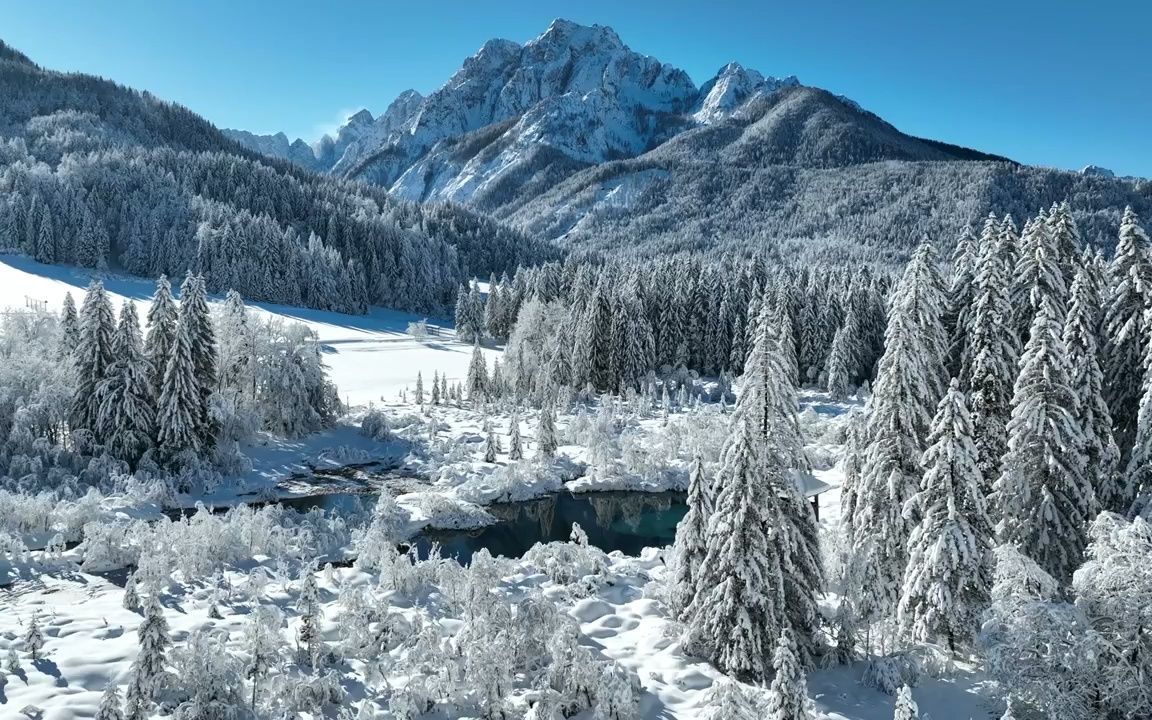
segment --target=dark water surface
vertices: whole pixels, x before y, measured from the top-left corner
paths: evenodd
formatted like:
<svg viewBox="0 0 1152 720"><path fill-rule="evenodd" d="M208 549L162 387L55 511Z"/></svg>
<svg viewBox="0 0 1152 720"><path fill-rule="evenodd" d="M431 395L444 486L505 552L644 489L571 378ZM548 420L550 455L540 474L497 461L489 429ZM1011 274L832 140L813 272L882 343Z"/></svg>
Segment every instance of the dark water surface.
<svg viewBox="0 0 1152 720"><path fill-rule="evenodd" d="M577 522L587 535L591 544L607 552L618 550L627 555L638 555L643 548L663 546L673 543L676 525L687 511L684 493L600 492L576 494L562 492L531 501L490 505L486 509L500 521L487 527L468 530L426 530L415 539L421 556L426 555L433 543L439 543L442 555L467 563L474 552L485 547L493 556L520 557L536 543L570 539L572 524ZM375 496L359 494L332 494L283 501L283 505L303 511L318 507L326 510L353 511L358 507L370 508Z"/></svg>

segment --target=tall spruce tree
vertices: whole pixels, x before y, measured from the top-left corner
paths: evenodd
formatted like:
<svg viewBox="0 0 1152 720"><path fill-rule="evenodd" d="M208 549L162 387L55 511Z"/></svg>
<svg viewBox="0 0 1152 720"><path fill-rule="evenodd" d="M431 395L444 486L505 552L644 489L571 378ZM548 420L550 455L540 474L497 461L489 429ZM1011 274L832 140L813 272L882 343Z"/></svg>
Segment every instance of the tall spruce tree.
<svg viewBox="0 0 1152 720"><path fill-rule="evenodd" d="M939 405L922 462L925 471L920 490L904 509L918 521L908 541L908 561L898 613L902 633L918 642L943 640L952 651L969 646L988 603L991 584L993 529L987 514L969 414L957 380L953 379L949 390Z"/></svg>
<svg viewBox="0 0 1152 720"><path fill-rule="evenodd" d="M544 459L550 459L554 457L558 446L555 431L554 411L551 403L546 403L540 413L537 441L538 455Z"/></svg>
<svg viewBox="0 0 1152 720"><path fill-rule="evenodd" d="M61 332L59 350L60 357L70 357L75 351L79 343L80 329L78 315L71 292L67 292L64 297L60 320L60 328Z"/></svg>
<svg viewBox="0 0 1152 720"><path fill-rule="evenodd" d="M110 453L133 466L151 445L155 432L155 407L151 393L148 361L144 355L135 303L126 300L121 309L120 318L114 339L114 359L99 387L100 402L99 417L100 434L105 440Z"/></svg>
<svg viewBox="0 0 1152 720"><path fill-rule="evenodd" d="M1115 439L1125 457L1132 448L1140 399L1145 337L1144 312L1152 296L1152 248L1135 212L1130 207L1125 209L1113 258L1109 266L1111 289L1105 306L1103 367L1105 396L1115 427Z"/></svg>
<svg viewBox="0 0 1152 720"><path fill-rule="evenodd" d="M854 566L858 569L849 592L856 616L866 623L874 623L894 616L907 563L907 547L913 524L902 512L905 503L918 492L922 473L920 464L934 408L941 397L946 354L942 319L945 297L931 245L921 244L904 273L894 295L885 336L885 350L878 367L877 379L869 406L867 440L851 525L855 551Z"/></svg>
<svg viewBox="0 0 1152 720"><path fill-rule="evenodd" d="M178 310L171 293L171 286L166 276L161 275L157 282L152 302L147 315L147 331L144 349L150 364L150 382L154 399L159 399L164 377L173 346L178 318Z"/></svg>
<svg viewBox="0 0 1152 720"><path fill-rule="evenodd" d="M1000 541L1013 544L1053 577L1066 581L1081 561L1087 538L1087 522L1094 516L1097 505L1092 486L1085 474L1084 439L1079 423L1079 397L1071 385L1071 370L1063 341L1056 299L1043 297L1020 362L1020 373L1014 387L1011 418L1008 423L1008 448L1002 464L1002 473L995 486L995 501L1004 514L997 528Z"/></svg>
<svg viewBox="0 0 1152 720"><path fill-rule="evenodd" d="M114 359L115 318L111 304L101 282L95 281L89 287L81 309L79 338L74 355L77 375L77 385L72 404L71 421L73 429L89 429L96 439L102 441L99 432L100 404L99 387Z"/></svg>
<svg viewBox="0 0 1152 720"><path fill-rule="evenodd" d="M200 387L197 377L193 347L195 340L195 323L190 313L185 313L182 305L170 351L157 407L157 435L158 445L165 458L171 460L185 450L199 451L201 447L202 413Z"/></svg>
<svg viewBox="0 0 1152 720"><path fill-rule="evenodd" d="M486 363L478 342L474 346L473 354L470 362L467 379L467 391L469 400L475 405L485 400L488 396L488 389L489 381Z"/></svg>
<svg viewBox="0 0 1152 720"><path fill-rule="evenodd" d="M1006 449L1007 438L1006 425L1009 418L1012 389L1019 352L1018 337L1012 324L1013 315L1009 293L1012 249L1008 247L1013 240L991 215L986 222L980 240L981 254L977 262L975 282L977 291L967 331L969 338L967 362L961 381L969 389L974 442L978 451L977 463L984 484L982 489L986 494L991 491L991 485L1000 474L1001 460Z"/></svg>
<svg viewBox="0 0 1152 720"><path fill-rule="evenodd" d="M1071 286L1071 299L1062 337L1068 353L1071 387L1078 394L1079 408L1077 418L1084 437L1084 448L1087 476L1093 482L1095 494L1101 509L1123 513L1129 509L1132 498L1119 472L1120 452L1113 436L1111 416L1103 396L1103 377L1098 358L1097 331L1099 327L1099 311L1101 300L1088 267L1083 265L1076 273Z"/></svg>
<svg viewBox="0 0 1152 720"><path fill-rule="evenodd" d="M207 302L205 283L202 276L190 276L182 283L179 316L179 322L187 326L194 373L197 400L194 407L195 419L195 430L201 447L207 449L214 445L217 427L211 413L211 398L218 386L217 370L218 358L214 328Z"/></svg>
<svg viewBox="0 0 1152 720"><path fill-rule="evenodd" d="M707 552L707 529L712 510L712 489L705 474L702 456L696 454L690 470L687 499L688 511L677 525L674 544L675 566L670 595L674 614L683 615L694 598L696 591L698 570Z"/></svg>
<svg viewBox="0 0 1152 720"><path fill-rule="evenodd" d="M970 226L966 226L956 244L952 257L952 272L948 294L947 308L944 319L945 328L950 340L948 367L949 376L959 376L963 359L967 354L969 316L976 291L975 277L978 256L977 241Z"/></svg>
<svg viewBox="0 0 1152 720"><path fill-rule="evenodd" d="M1123 488L1134 498L1128 513L1132 516L1146 515L1152 502L1152 339L1145 343L1145 356L1142 386L1143 390L1139 406L1134 440L1123 475ZM1152 329L1152 324L1145 324Z"/></svg>

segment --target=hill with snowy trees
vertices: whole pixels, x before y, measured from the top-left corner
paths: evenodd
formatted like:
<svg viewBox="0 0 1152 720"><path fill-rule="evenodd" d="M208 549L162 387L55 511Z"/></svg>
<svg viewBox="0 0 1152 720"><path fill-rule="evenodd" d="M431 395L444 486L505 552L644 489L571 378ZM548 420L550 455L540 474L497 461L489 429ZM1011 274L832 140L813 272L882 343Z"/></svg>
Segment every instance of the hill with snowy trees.
<svg viewBox="0 0 1152 720"><path fill-rule="evenodd" d="M903 133L849 99L802 84L794 77L774 78L731 62L698 88L681 69L631 51L611 28L556 20L544 33L523 45L505 40L490 40L439 89L425 97L408 90L375 120L366 110L354 115L338 133L313 148L286 138L228 131L247 147L343 177L358 178L383 187L397 197L423 201L449 200L476 208L530 232L568 246L606 250L639 247L662 251L754 244L812 257L834 253L891 256L903 261L920 237L951 239L957 228L992 212L1020 217L1067 199L1087 241L1107 244L1120 220L1117 207L1152 215L1152 182L1024 166L1009 159Z"/></svg>
<svg viewBox="0 0 1152 720"><path fill-rule="evenodd" d="M366 186L323 177L247 151L189 110L99 78L44 70L5 45L0 57L0 192L0 248L27 253L42 262L124 270L143 277L201 272L210 290L236 289L251 298L357 313L372 305L439 313L453 301L456 285L466 274L505 270L558 256L551 247L475 213L445 205L415 207Z"/></svg>

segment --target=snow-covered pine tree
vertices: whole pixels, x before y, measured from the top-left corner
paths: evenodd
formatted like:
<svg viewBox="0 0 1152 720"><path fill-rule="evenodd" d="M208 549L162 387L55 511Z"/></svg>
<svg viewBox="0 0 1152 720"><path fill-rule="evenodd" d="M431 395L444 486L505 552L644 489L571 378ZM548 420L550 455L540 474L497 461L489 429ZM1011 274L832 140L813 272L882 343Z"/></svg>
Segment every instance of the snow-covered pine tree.
<svg viewBox="0 0 1152 720"><path fill-rule="evenodd" d="M122 602L124 608L133 612L138 612L140 608L140 600L137 591L137 587L138 583L134 572L130 572L126 580L125 586L125 590Z"/></svg>
<svg viewBox="0 0 1152 720"><path fill-rule="evenodd" d="M971 226L965 226L956 244L952 257L952 267L946 312L944 318L945 329L950 339L948 370L949 376L959 376L963 357L967 354L968 331L968 318L976 292L975 276L978 255L977 243Z"/></svg>
<svg viewBox="0 0 1152 720"><path fill-rule="evenodd" d="M138 628L139 647L132 671L137 677L143 691L143 698L146 705L151 701L153 694L163 683L166 673L167 652L172 644L168 634L168 625L158 599L153 595L147 604L143 620ZM133 694L130 682L129 697ZM129 708L133 704L130 699Z"/></svg>
<svg viewBox="0 0 1152 720"><path fill-rule="evenodd" d="M486 363L478 342L474 344L474 348L468 371L467 384L468 399L476 406L488 397L488 376Z"/></svg>
<svg viewBox="0 0 1152 720"><path fill-rule="evenodd" d="M506 387L502 366L499 358L494 358L491 372L488 383L488 397L493 400L497 400L503 397Z"/></svg>
<svg viewBox="0 0 1152 720"><path fill-rule="evenodd" d="M158 447L166 459L172 459L185 450L199 451L202 447L200 431L203 417L202 398L196 372L195 360L192 346L195 341L195 323L190 313L184 313L182 305L170 351L159 398L156 415Z"/></svg>
<svg viewBox="0 0 1152 720"><path fill-rule="evenodd" d="M768 649L774 646L782 627L802 628L806 647L811 641L811 629L815 619L815 595L822 579L811 511L797 489L791 473L808 468L799 465L795 411L795 387L786 379L786 365L780 356L779 338L770 321L762 320L746 364L744 385L730 423L730 434L721 453L721 465L714 484L717 492L707 530L707 550L696 574L696 593L685 614L689 627L689 645L730 674L761 681L768 675Z"/></svg>
<svg viewBox="0 0 1152 720"><path fill-rule="evenodd" d="M252 682L251 709L256 709L260 683L279 662L283 639L280 629L283 619L279 610L273 606L260 606L249 615L244 629L243 644L247 657L247 675Z"/></svg>
<svg viewBox="0 0 1152 720"><path fill-rule="evenodd" d="M497 458L498 448L497 438L494 430L489 421L486 419L484 428L485 436L485 450L484 461L490 463L495 463Z"/></svg>
<svg viewBox="0 0 1152 720"><path fill-rule="evenodd" d="M440 382L438 372L434 371L430 396L430 401L433 406L438 406L440 403Z"/></svg>
<svg viewBox="0 0 1152 720"><path fill-rule="evenodd" d="M970 417L957 380L953 379L949 390L938 407L922 462L924 473L920 490L904 508L919 521L909 537L908 560L898 612L898 621L903 634L918 642L943 641L953 651L968 647L978 628L981 615L988 605L992 571L993 528L986 512Z"/></svg>
<svg viewBox="0 0 1152 720"><path fill-rule="evenodd" d="M33 661L39 660L40 656L40 651L43 649L45 642L44 636L40 628L38 613L34 611L30 618L28 627L23 637L23 644L24 648L29 654Z"/></svg>
<svg viewBox="0 0 1152 720"><path fill-rule="evenodd" d="M80 330L77 312L72 294L68 291L64 297L60 320L60 357L67 357L72 355L79 343Z"/></svg>
<svg viewBox="0 0 1152 720"><path fill-rule="evenodd" d="M919 247L907 267L893 296L885 338L885 350L879 364L876 382L868 408L867 440L851 523L853 534L855 581L848 590L855 614L865 624L893 618L898 603L901 583L907 563L907 543L914 524L901 513L904 505L919 489L922 472L920 465L933 411L941 396L946 354L942 318L945 296L931 246L926 242Z"/></svg>
<svg viewBox="0 0 1152 720"><path fill-rule="evenodd" d="M995 484L994 501L1004 513L997 529L1000 542L1012 543L1053 577L1066 582L1081 561L1086 542L1087 522L1095 515L1097 504L1090 481L1086 478L1083 452L1084 437L1078 421L1079 398L1070 384L1071 371L1061 334L1060 313L1055 300L1045 295L1042 299L1020 362L1020 373L1014 387L1011 418L1008 423L1008 448L1002 464L1002 474Z"/></svg>
<svg viewBox="0 0 1152 720"><path fill-rule="evenodd" d="M551 403L546 403L540 412L537 436L538 457L545 459L550 459L554 457L558 446L555 430L554 410Z"/></svg>
<svg viewBox="0 0 1152 720"><path fill-rule="evenodd" d="M919 716L919 711L918 706L912 697L911 688L906 684L900 687L898 692L894 710L894 720L918 720Z"/></svg>
<svg viewBox="0 0 1152 720"><path fill-rule="evenodd" d="M174 343L178 317L177 307L172 297L170 284L166 276L161 275L157 282L156 288L150 308L147 315L147 331L144 348L147 357L150 363L150 383L152 390L152 395L157 401L160 397L164 377Z"/></svg>
<svg viewBox="0 0 1152 720"><path fill-rule="evenodd" d="M424 390L422 376L422 372L418 372L415 388L414 402L418 405L422 406L424 403Z"/></svg>
<svg viewBox="0 0 1152 720"><path fill-rule="evenodd" d="M1013 238L992 215L984 225L980 243L981 253L977 263L975 280L976 294L967 329L969 341L960 383L969 390L974 442L978 451L977 463L983 482L982 491L987 494L998 476L1007 441L1006 425L1010 414L1010 404L1019 351L1018 338L1012 322L1013 313L1009 293Z"/></svg>
<svg viewBox="0 0 1152 720"><path fill-rule="evenodd" d="M201 448L209 449L215 444L216 428L211 413L211 397L218 387L217 369L218 357L214 328L208 306L205 284L202 276L190 276L182 283L178 326L185 325L187 329L194 373L197 400L194 406L195 430Z"/></svg>
<svg viewBox="0 0 1152 720"><path fill-rule="evenodd" d="M256 402L259 376L257 365L257 352L254 325L250 321L246 306L241 295L233 290L228 290L224 303L219 307L217 332L218 338L219 390L235 402L238 407L249 408Z"/></svg>
<svg viewBox="0 0 1152 720"><path fill-rule="evenodd" d="M155 409L150 386L150 366L144 354L135 304L131 301L125 301L121 309L120 318L113 341L113 361L107 370L105 378L97 388L100 397L99 414L99 433L113 456L127 462L133 467L143 454L151 446L155 431Z"/></svg>
<svg viewBox="0 0 1152 720"><path fill-rule="evenodd" d="M769 690L765 720L814 720L815 716L811 701L808 696L805 675L797 654L795 638L791 629L785 628L782 632L777 643L773 660L774 675Z"/></svg>
<svg viewBox="0 0 1152 720"><path fill-rule="evenodd" d="M1058 263L1061 267L1065 287L1071 287L1077 271L1082 248L1080 233L1071 212L1068 202L1054 203L1049 210L1047 218L1049 233L1051 235Z"/></svg>
<svg viewBox="0 0 1152 720"><path fill-rule="evenodd" d="M745 383L757 385L754 402L760 419L760 428L769 452L776 452L787 469L787 481L775 489L780 511L779 532L773 534L778 556L784 559L784 625L793 629L800 660L806 665L811 663L816 645L814 634L819 617L817 598L824 585L824 575L815 517L811 506L798 488L806 484L811 469L805 454L797 414L798 408L796 387L791 381L791 371L784 356L783 330L768 316L760 321L746 365Z"/></svg>
<svg viewBox="0 0 1152 720"><path fill-rule="evenodd" d="M125 696L124 709L124 720L147 720L152 714L151 689L147 680L137 665L133 664L130 670Z"/></svg>
<svg viewBox="0 0 1152 720"><path fill-rule="evenodd" d="M1084 450L1087 476L1093 484L1095 493L1100 509L1124 513L1130 508L1132 497L1119 472L1120 453L1113 436L1111 416L1103 396L1103 377L1098 358L1097 332L1101 299L1097 293L1088 267L1081 266L1071 283L1071 298L1062 338L1068 353L1071 386L1079 398L1079 411L1077 417L1085 441Z"/></svg>
<svg viewBox="0 0 1152 720"><path fill-rule="evenodd" d="M836 331L832 344L826 367L827 389L832 399L837 400L843 400L848 397L853 371L851 365L851 344L853 340L851 333L851 326L847 322Z"/></svg>
<svg viewBox="0 0 1152 720"><path fill-rule="evenodd" d="M513 414L510 420L509 460L514 461L518 461L522 459L523 454L518 415Z"/></svg>
<svg viewBox="0 0 1152 720"><path fill-rule="evenodd" d="M80 312L80 335L74 355L77 378L77 383L72 405L71 422L73 429L89 429L99 440L99 410L100 406L99 387L114 359L113 339L116 324L112 306L101 282L95 281L89 286Z"/></svg>
<svg viewBox="0 0 1152 720"><path fill-rule="evenodd" d="M1124 213L1115 250L1109 269L1111 288L1106 302L1103 325L1104 341L1103 364L1105 396L1114 424L1115 440L1126 458L1136 436L1136 423L1142 392L1143 364L1147 330L1144 326L1144 312L1152 292L1152 246L1134 211L1129 206Z"/></svg>
<svg viewBox="0 0 1152 720"><path fill-rule="evenodd" d="M296 631L297 651L313 670L317 668L323 647L320 626L322 615L319 600L319 593L314 574L309 566L302 571L303 579L300 593L297 599L297 612L300 618L300 624Z"/></svg>
<svg viewBox="0 0 1152 720"><path fill-rule="evenodd" d="M120 696L115 682L110 682L106 687L93 720L124 720L124 715Z"/></svg>
<svg viewBox="0 0 1152 720"><path fill-rule="evenodd" d="M485 300L479 289L479 284L471 281L468 294L467 307L468 318L467 323L474 333L472 337L473 342L478 342L483 339L484 331L484 320Z"/></svg>
<svg viewBox="0 0 1152 720"><path fill-rule="evenodd" d="M769 675L768 654L783 626L784 600L782 568L786 560L780 557L772 535L781 522L777 489L787 482L787 470L777 452L769 452L760 430L755 387L745 388L732 419L716 483L719 490L708 528L707 551L698 571L696 594L686 613L691 648L729 674L761 682Z"/></svg>
<svg viewBox="0 0 1152 720"><path fill-rule="evenodd" d="M619 359L616 365L618 376L618 387L621 392L638 387L641 380L652 366L655 351L652 329L648 322L634 287L623 294L618 305L624 325L624 334L616 337Z"/></svg>
<svg viewBox="0 0 1152 720"><path fill-rule="evenodd" d="M675 569L670 590L672 609L676 615L683 616L696 594L698 570L707 553L707 529L712 510L712 488L705 474L703 459L698 453L694 458L689 475L688 491L686 500L688 511L676 526L674 547Z"/></svg>
<svg viewBox="0 0 1152 720"><path fill-rule="evenodd" d="M1122 486L1127 494L1133 498L1131 508L1127 511L1130 516L1138 516L1146 513L1152 502L1152 336L1146 344L1142 387L1143 391L1138 409L1135 436L1123 474ZM1147 323L1151 318L1146 318L1146 325L1152 330L1152 324ZM1151 310L1145 314L1152 314Z"/></svg>

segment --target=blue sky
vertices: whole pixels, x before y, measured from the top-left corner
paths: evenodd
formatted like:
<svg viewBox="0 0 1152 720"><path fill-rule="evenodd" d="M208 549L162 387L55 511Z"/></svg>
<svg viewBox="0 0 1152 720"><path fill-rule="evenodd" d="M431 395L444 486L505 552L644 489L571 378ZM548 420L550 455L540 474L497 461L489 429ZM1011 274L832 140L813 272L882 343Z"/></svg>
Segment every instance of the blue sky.
<svg viewBox="0 0 1152 720"><path fill-rule="evenodd" d="M379 113L400 91L412 87L426 94L440 85L487 39L499 36L523 42L541 33L554 17L613 26L631 48L687 70L699 85L730 59L773 75L796 74L802 82L849 96L904 131L1006 155L1023 162L1069 168L1097 163L1123 174L1152 175L1152 3L1101 0L922 2L771 2L766 0L630 2L620 0L402 3L361 0L330 3L242 0L117 0L113 3L50 0L0 0L0 37L46 67L99 74L189 106L218 125L313 139L361 106Z"/></svg>

